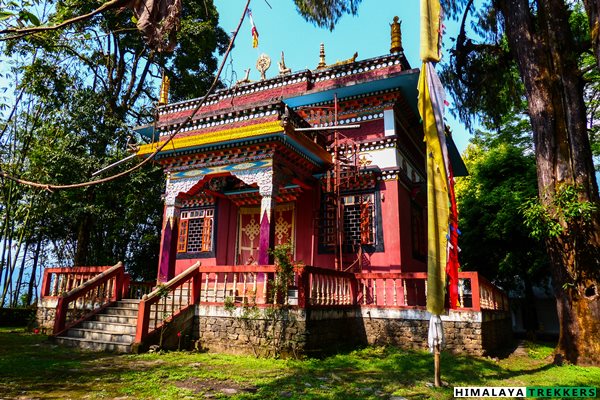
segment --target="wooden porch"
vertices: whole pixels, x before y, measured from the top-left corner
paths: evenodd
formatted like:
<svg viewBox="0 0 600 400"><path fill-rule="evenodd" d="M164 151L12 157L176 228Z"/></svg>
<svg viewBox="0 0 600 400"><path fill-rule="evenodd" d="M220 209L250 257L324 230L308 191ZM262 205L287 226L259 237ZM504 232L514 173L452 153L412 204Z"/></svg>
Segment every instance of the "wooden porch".
<svg viewBox="0 0 600 400"><path fill-rule="evenodd" d="M156 286L154 282L134 282L127 276L123 264L119 263L111 267L50 268L45 270L40 306L50 310L54 308L52 326L45 326L56 337L71 336L70 329L79 329L83 323L103 313L121 315L119 310L128 314L114 323L121 324L115 328L126 346L121 348L131 351L152 341L164 325L192 312L197 306L254 305L259 308L275 307L285 305L291 309L304 310L333 310L358 308L377 309L404 309L425 310L427 290L427 273L355 273L343 272L311 266L304 266L296 268L291 285L284 296L273 296L271 284L278 279L276 265L218 266L201 266L198 262L181 274L164 284ZM508 311L508 298L504 293L476 272L460 272L459 277L460 304L453 311ZM124 339L122 329L126 329L129 336ZM123 328L124 321L130 325Z"/></svg>

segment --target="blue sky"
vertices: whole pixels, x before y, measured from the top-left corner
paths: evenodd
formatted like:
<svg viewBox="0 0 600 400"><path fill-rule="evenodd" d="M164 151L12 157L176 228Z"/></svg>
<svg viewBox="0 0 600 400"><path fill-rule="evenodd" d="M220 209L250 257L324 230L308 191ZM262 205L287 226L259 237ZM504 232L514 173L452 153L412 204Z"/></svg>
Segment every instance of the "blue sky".
<svg viewBox="0 0 600 400"><path fill-rule="evenodd" d="M281 50L285 53L285 64L294 71L305 69L314 69L319 61L319 45L324 42L327 63L331 63L349 58L357 51L359 60L388 54L390 46L390 24L396 14L402 22L403 44L405 55L413 68L419 68L421 63L419 57L419 0L364 0L359 6L357 16L343 15L333 31L316 27L304 20L297 12L293 0L268 0L270 7L265 0L252 0L251 5L254 21L260 35L258 48L252 48L251 26L248 18L244 22L229 61L222 77L225 81L234 81L243 77L246 69L251 68L250 79L255 80L260 79L254 63L262 52L268 54L272 60L271 68L267 72L267 77L275 76L278 72L277 62L280 58ZM220 25L228 32L232 32L237 25L246 0L214 0L220 15ZM452 128L454 139L460 151L464 150L470 137L463 125L447 114L448 125ZM457 24L450 21L445 21L446 28L445 43L451 37L455 37L458 30Z"/></svg>

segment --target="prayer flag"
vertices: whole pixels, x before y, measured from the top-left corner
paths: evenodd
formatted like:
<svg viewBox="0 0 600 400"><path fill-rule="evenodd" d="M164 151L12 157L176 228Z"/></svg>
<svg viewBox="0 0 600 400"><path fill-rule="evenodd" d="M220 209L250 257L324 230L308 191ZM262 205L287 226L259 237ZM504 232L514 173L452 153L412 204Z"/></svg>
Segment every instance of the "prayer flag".
<svg viewBox="0 0 600 400"><path fill-rule="evenodd" d="M444 310L447 252L448 216L449 216L447 174L443 151L443 147L440 138L430 90L431 73L435 74L433 67L428 63L423 63L418 85L419 95L418 101L419 111L423 120L424 140L426 144L427 191L428 205L428 249L427 310L433 314L442 314Z"/></svg>
<svg viewBox="0 0 600 400"><path fill-rule="evenodd" d="M258 42L259 34L253 20L251 9L247 9L249 10L247 12L249 17L252 29L251 28L252 39L253 37L252 45L253 43L253 48L256 48L258 46Z"/></svg>
<svg viewBox="0 0 600 400"><path fill-rule="evenodd" d="M423 62L431 61L436 62L440 61L441 34L441 8L439 0L421 0L421 36L420 55Z"/></svg>

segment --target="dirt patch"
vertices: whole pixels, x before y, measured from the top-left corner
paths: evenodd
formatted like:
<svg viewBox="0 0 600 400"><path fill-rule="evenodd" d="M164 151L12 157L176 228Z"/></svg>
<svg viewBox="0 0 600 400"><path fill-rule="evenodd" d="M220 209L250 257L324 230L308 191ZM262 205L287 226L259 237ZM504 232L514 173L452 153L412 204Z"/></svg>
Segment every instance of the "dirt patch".
<svg viewBox="0 0 600 400"><path fill-rule="evenodd" d="M240 393L254 393L259 389L256 387L242 384L228 380L206 379L193 378L172 383L179 388L191 390L196 394L204 394L205 397L209 398L213 397L217 394L234 395Z"/></svg>

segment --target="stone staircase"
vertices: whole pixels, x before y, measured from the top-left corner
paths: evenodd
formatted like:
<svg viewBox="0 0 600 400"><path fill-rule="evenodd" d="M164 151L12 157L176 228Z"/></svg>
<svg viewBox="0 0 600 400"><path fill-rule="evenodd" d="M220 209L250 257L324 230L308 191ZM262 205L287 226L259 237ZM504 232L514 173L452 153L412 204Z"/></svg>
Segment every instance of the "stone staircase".
<svg viewBox="0 0 600 400"><path fill-rule="evenodd" d="M63 345L96 351L103 351L121 353L130 353L135 339L137 324L139 304L141 300L137 299L122 299L104 309L100 312L70 328L62 334L54 337L55 343ZM161 323L164 315L170 315L168 312L172 303L181 302L187 304L189 294L187 289L183 289L174 294L170 294L158 304L153 306L149 321L151 327Z"/></svg>
<svg viewBox="0 0 600 400"><path fill-rule="evenodd" d="M107 351L121 353L127 353L131 352L135 337L137 322L138 311L140 300L128 299L123 299L106 308L99 313L94 315L91 319L83 321L68 330L61 335L54 338L56 343L68 346L97 351Z"/></svg>

